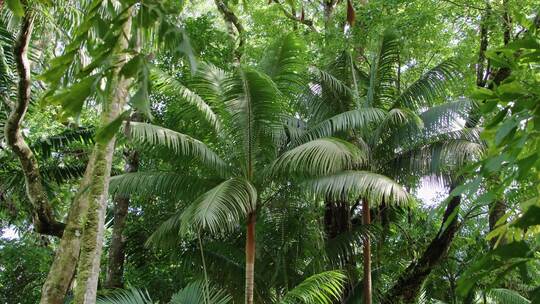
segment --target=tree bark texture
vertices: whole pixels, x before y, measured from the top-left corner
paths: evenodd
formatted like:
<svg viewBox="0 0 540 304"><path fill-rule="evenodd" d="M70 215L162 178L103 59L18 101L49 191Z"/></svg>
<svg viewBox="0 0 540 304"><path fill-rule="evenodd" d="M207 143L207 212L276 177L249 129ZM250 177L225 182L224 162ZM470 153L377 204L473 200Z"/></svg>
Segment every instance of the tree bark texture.
<svg viewBox="0 0 540 304"><path fill-rule="evenodd" d="M106 279L105 284L105 288L124 288L123 276L125 257L125 246L126 242L124 234L124 229L129 207L130 200L129 196L117 195L114 200L114 218L113 229L109 251L109 259ZM124 173L130 173L138 171L139 161L139 156L137 150L128 150L125 154L125 159L126 163L124 169Z"/></svg>
<svg viewBox="0 0 540 304"><path fill-rule="evenodd" d="M31 91L31 73L30 62L27 55L34 24L34 16L32 12L27 9L21 23L20 31L14 47L14 56L16 63L19 78L18 85L18 98L16 102L12 104L12 108L5 125L5 135L6 143L16 156L21 164L25 179L27 196L32 205L33 212L32 216L35 230L39 233L61 237L65 226L63 223L56 221L46 192L43 185L38 163L35 156L23 137L21 130L21 125L30 103Z"/></svg>
<svg viewBox="0 0 540 304"><path fill-rule="evenodd" d="M84 176L77 195L69 211L67 225L46 281L42 289L41 304L58 304L63 303L64 298L76 270L77 270L76 283L74 293L74 303L87 304L95 304L103 240L104 220L109 181L115 142L114 136L109 142L95 144ZM103 105L103 111L101 115L101 126L106 126L119 116L127 100L129 79L120 78L119 71L128 58L124 58L118 64L111 78L109 89L110 100ZM121 37L115 52L119 53L128 46L128 37L130 37L131 21L129 17L123 26L124 33Z"/></svg>
<svg viewBox="0 0 540 304"><path fill-rule="evenodd" d="M106 210L111 167L115 144L115 136L107 143L97 143L94 151L96 156L88 210L84 227L80 258L77 270L76 285L74 293L74 303L91 304L95 303L100 269L100 264L103 244L104 222ZM105 105L101 119L101 125L106 126L115 120L121 114L129 96L128 92L130 81L119 74L128 57L124 57L116 66L108 89L110 101ZM128 40L131 35L131 8L127 20L124 24L115 53L120 53L128 48Z"/></svg>
<svg viewBox="0 0 540 304"><path fill-rule="evenodd" d="M246 247L245 251L246 259L245 284L245 304L254 304L254 275L255 253L256 244L255 241L255 234L256 214L252 212L248 215L247 222L247 228Z"/></svg>

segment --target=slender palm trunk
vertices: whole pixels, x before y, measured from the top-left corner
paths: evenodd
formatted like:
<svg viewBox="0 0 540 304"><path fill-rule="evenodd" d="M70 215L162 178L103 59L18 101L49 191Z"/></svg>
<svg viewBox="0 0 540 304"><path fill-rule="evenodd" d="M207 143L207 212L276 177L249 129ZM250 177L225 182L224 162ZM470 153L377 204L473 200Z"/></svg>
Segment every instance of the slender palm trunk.
<svg viewBox="0 0 540 304"><path fill-rule="evenodd" d="M118 195L115 199L114 216L114 223L109 252L109 257L107 273L105 284L105 288L123 288L123 277L125 254L125 248L126 240L124 234L124 229L129 207L130 200L129 196ZM125 152L124 151L126 163L124 169L125 174L138 171L139 161L139 156L137 150L129 150Z"/></svg>
<svg viewBox="0 0 540 304"><path fill-rule="evenodd" d="M246 249L246 257L245 288L245 304L253 304L254 292L254 275L255 253L255 234L256 214L251 212L248 216L247 226Z"/></svg>
<svg viewBox="0 0 540 304"><path fill-rule="evenodd" d="M363 294L364 304L372 304L372 291L371 268L371 248L370 239L369 235L364 239L363 252L363 275L364 273L363 280ZM362 219L363 225L367 225L371 224L370 211L369 207L369 203L367 199L362 199Z"/></svg>

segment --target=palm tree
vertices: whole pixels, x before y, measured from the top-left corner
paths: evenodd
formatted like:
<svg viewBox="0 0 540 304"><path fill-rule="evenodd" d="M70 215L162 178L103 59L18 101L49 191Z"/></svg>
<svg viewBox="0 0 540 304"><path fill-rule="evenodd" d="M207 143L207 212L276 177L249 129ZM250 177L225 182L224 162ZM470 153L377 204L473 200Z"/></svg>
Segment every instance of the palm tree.
<svg viewBox="0 0 540 304"><path fill-rule="evenodd" d="M329 136L336 136L352 142L365 152L365 161L354 168L363 170L353 174L343 172L319 179L315 185L319 189L339 196L326 200L327 218L331 218L330 223L349 221L351 212L347 204L336 204L334 200L343 201L339 195L359 186L390 190L389 185L405 184L412 177L432 174L443 175L483 149L476 130L463 130L460 124L471 105L468 100L459 100L435 105L447 94L447 88L458 76L456 65L451 61L446 61L434 67L406 88L401 88L399 70L399 49L398 36L387 30L381 38L380 46L373 55L367 72L363 72L354 61L350 53L344 52L324 70L314 70L315 76L309 89L300 101L304 120L290 127L293 145ZM364 303L371 303L371 265L370 241L367 237L364 242ZM381 197L364 197L358 200L362 202L363 224L370 225L370 206L381 205L387 206L392 202ZM327 231L333 237L350 229L350 224L342 224L340 230L335 231L335 227L327 227ZM337 214L346 217L331 219Z"/></svg>
<svg viewBox="0 0 540 304"><path fill-rule="evenodd" d="M155 234L153 240L159 239L164 233L177 228L187 232L191 228L211 231L215 233L235 229L240 220L246 220L245 280L245 291L246 303L253 303L255 251L255 229L257 218L257 202L271 183L265 173L276 157L277 147L277 135L280 131L281 120L286 113L285 99L279 87L283 81L299 76L300 42L292 36L287 36L276 47L272 62L264 62L261 66L272 67L271 76L258 69L247 66L238 66L235 71L228 73L209 65L202 65L193 87L197 90L198 94L182 86L174 80L162 74L156 86L194 104L199 111L204 112L204 117L217 131L213 144L221 153L216 152L207 145L188 136L174 131L143 123L131 123L128 127L130 136L135 140L168 147L178 154L197 157L207 169L205 178L213 181L202 184L202 194L184 210L163 225ZM135 177L138 183L149 176L142 173L135 175L127 175L119 178L125 183L129 178L132 184ZM350 153L347 149L342 153Z"/></svg>

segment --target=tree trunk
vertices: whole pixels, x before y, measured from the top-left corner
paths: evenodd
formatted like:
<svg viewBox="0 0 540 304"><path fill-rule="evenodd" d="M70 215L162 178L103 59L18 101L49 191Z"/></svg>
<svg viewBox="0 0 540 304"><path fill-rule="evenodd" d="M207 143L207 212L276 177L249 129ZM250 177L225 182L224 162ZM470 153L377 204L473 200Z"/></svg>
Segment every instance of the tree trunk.
<svg viewBox="0 0 540 304"><path fill-rule="evenodd" d="M34 16L27 7L27 9L21 23L20 31L14 47L13 53L17 68L19 79L18 84L17 101L11 105L11 111L5 125L5 135L6 143L17 157L20 162L24 175L27 195L32 205L33 212L32 216L35 230L39 233L61 237L64 229L65 225L55 220L53 213L47 194L43 185L38 163L36 158L32 151L24 139L21 130L21 125L30 103L31 95L31 75L30 62L27 55L29 45L34 25Z"/></svg>
<svg viewBox="0 0 540 304"><path fill-rule="evenodd" d="M503 200L499 199L497 199L490 204L490 206L488 214L489 230L490 232L497 228L497 223L506 213L506 206ZM498 239L499 238L492 238L490 241L490 249L494 249L497 243Z"/></svg>
<svg viewBox="0 0 540 304"><path fill-rule="evenodd" d="M74 303L81 304L93 304L96 300L97 285L99 274L103 239L104 221L109 181L115 142L114 136L108 143L96 143L95 145L77 196L70 208L66 228L47 278L42 290L41 304L62 304L77 266L76 287L74 293ZM119 116L127 100L129 81L119 77L119 71L127 60L126 56L117 66L114 73L111 77L111 82L108 91L112 100L103 105L103 111L101 115L101 127L106 126ZM115 51L119 53L127 48L131 25L131 21L129 17L123 26L123 33Z"/></svg>
<svg viewBox="0 0 540 304"><path fill-rule="evenodd" d="M431 242L423 253L420 259L416 262L411 263L380 303L386 304L397 303L414 303L425 280L432 270L441 260L447 253L453 240L458 228L458 216L461 200L461 196L456 196L451 198L445 210L441 226L437 235ZM451 192L454 187L451 187Z"/></svg>
<svg viewBox="0 0 540 304"><path fill-rule="evenodd" d="M351 218L352 210L347 201L336 201L328 198L325 202L324 224L325 235L327 246L332 246L331 241L340 235L350 232L352 228L352 220ZM356 263L354 255L346 256L342 264L338 266L346 269L348 274L348 282L342 292L341 299L335 303L340 303L347 298L353 289L357 279L356 270Z"/></svg>
<svg viewBox="0 0 540 304"><path fill-rule="evenodd" d="M255 253L255 233L256 215L253 211L252 213L248 214L247 221L247 225L246 248L245 252L246 258L245 285L245 304L253 304L254 298L254 275Z"/></svg>
<svg viewBox="0 0 540 304"><path fill-rule="evenodd" d="M90 187L94 164L95 159L95 155L92 154L89 161L82 181L77 194L70 208L67 219L66 227L56 253L54 260L42 289L40 304L60 304L64 303L64 298L75 274L75 271L79 257L83 226L82 219L88 209L88 188Z"/></svg>
<svg viewBox="0 0 540 304"><path fill-rule="evenodd" d="M109 260L106 280L105 285L106 288L124 288L123 277L125 254L125 243L126 241L123 233L128 212L130 197L119 195L115 198L114 217L114 223L110 247L109 250ZM130 173L138 171L139 161L138 151L134 150L126 151L125 158L126 163L124 169L124 173Z"/></svg>
<svg viewBox="0 0 540 304"><path fill-rule="evenodd" d="M95 148L96 160L91 189L90 202L83 233L81 252L76 280L77 284L74 294L74 302L84 304L95 304L103 243L104 222L107 205L108 190L112 160L116 140L114 136L108 143L104 144L97 143ZM120 70L127 61L127 57L124 57L113 73L112 80L108 89L111 100L104 108L101 120L101 126L107 126L120 115L127 101L130 80L120 76ZM122 28L122 34L116 50L118 54L128 48L128 42L131 32L131 8L128 17Z"/></svg>
<svg viewBox="0 0 540 304"><path fill-rule="evenodd" d="M364 241L363 248L363 294L364 304L372 304L372 291L371 268L371 250L370 237L371 236L367 235ZM371 225L371 220L369 204L367 199L362 199L362 221L363 225Z"/></svg>

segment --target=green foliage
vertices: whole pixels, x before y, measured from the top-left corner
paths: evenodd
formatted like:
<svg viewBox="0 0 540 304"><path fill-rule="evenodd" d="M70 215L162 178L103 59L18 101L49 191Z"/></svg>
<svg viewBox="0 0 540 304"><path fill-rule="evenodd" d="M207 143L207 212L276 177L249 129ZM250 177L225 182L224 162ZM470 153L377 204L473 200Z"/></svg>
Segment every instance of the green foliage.
<svg viewBox="0 0 540 304"><path fill-rule="evenodd" d="M255 303L360 303L365 242L371 241L374 303L380 301L410 265L415 266L426 249L448 226L440 223L449 201L446 194L460 195L460 206L450 215L460 223L447 253L428 267L419 303L536 303L540 296L539 230L539 70L538 5L533 1L299 1L222 1L245 28L242 33L211 1L5 1L0 17L0 129L4 129L11 107L17 96L17 69L12 51L23 14L29 9L37 16L29 50L32 73L31 103L22 123L22 134L37 158L41 176L56 219L65 219L87 164L92 145L106 143L116 135L104 247L112 249L111 231L119 214L113 198L130 199L123 236L126 241L123 279L130 290L98 291L105 296L97 303L240 303L244 301L246 214L256 219ZM0 241L0 303L36 303L54 250L58 251L59 239L45 237L34 241L31 217L34 211L27 197L23 169L0 131L0 228L17 227L20 239ZM98 117L116 89L115 73L129 83L128 101L118 119L105 124ZM120 51L121 29L129 18L132 39ZM369 201L372 224L362 225L361 200ZM493 223L493 202L503 203L506 214ZM484 28L489 36L485 61L479 44ZM99 287L106 277L104 253ZM128 162L134 151L138 157L136 167ZM477 76L489 83L479 88ZM350 25L351 8L357 21Z"/></svg>
<svg viewBox="0 0 540 304"><path fill-rule="evenodd" d="M34 303L39 296L41 291L41 285L44 281L47 275L49 265L52 260L50 249L44 246L37 241L32 239L12 240L7 240L1 237L0 242L0 269L3 269L0 273L0 301L7 303L14 303L29 304Z"/></svg>
<svg viewBox="0 0 540 304"><path fill-rule="evenodd" d="M147 292L135 289L131 288L133 289L116 291L111 295L98 299L96 303L103 304L151 304L153 303L150 298Z"/></svg>
<svg viewBox="0 0 540 304"><path fill-rule="evenodd" d="M326 272L314 275L308 278L286 294L279 303L288 304L286 303L324 304L328 304L339 298L345 279L345 274L335 271Z"/></svg>
<svg viewBox="0 0 540 304"><path fill-rule="evenodd" d="M231 302L231 297L227 295L222 291L219 290L212 286L207 286L201 281L197 281L189 284L181 290L173 295L170 304L195 304L199 303L214 304L226 304Z"/></svg>

